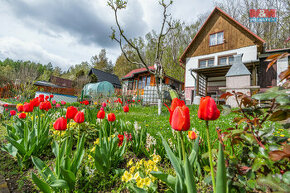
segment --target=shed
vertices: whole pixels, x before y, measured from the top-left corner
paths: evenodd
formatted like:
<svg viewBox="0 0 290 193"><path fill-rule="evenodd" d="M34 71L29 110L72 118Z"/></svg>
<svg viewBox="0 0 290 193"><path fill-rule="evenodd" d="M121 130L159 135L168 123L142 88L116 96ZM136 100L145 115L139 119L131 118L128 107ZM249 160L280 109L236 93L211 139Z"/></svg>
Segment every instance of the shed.
<svg viewBox="0 0 290 193"><path fill-rule="evenodd" d="M106 72L93 68L89 71L89 77L92 73L93 74L97 77L99 83L100 82L106 81L112 84L114 88L120 88L122 87L119 79L118 76L115 75L110 73Z"/></svg>

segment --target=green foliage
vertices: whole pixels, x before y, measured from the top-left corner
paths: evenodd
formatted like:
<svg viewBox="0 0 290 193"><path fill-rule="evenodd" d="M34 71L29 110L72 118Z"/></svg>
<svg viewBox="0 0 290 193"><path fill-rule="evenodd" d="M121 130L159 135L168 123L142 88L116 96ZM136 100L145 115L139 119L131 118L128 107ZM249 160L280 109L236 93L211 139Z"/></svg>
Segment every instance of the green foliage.
<svg viewBox="0 0 290 193"><path fill-rule="evenodd" d="M170 187L172 191L179 192L190 192L194 193L197 192L194 177L194 173L192 168L194 167L194 162L198 153L194 150L198 150L198 147L193 147L193 148L188 158L186 154L187 153L183 154L183 161L181 157L176 157L169 146L165 139L160 135L162 139L163 147L164 145L168 158L176 172L176 176L174 177L170 175L164 174L160 172L151 172L152 175L166 183ZM198 146L198 143L194 144Z"/></svg>
<svg viewBox="0 0 290 193"><path fill-rule="evenodd" d="M115 136L111 136L106 130L108 129L104 127L99 131L99 143L95 145L94 150L89 154L93 157L94 161L94 165L97 170L102 173L109 173L113 171L114 169L118 167L118 165L123 158L124 157L122 157L125 152L127 144L126 139L124 139L124 143L119 147L118 143L119 139Z"/></svg>
<svg viewBox="0 0 290 193"><path fill-rule="evenodd" d="M33 173L32 174L32 179L39 189L44 192L50 192L65 189L72 191L75 189L76 177L80 167L85 153L84 144L85 140L83 135L78 141L75 151L72 151L73 146L71 137L66 138L66 139L60 146L55 140L52 146L52 150L56 158L54 172L40 159L36 157L32 157L32 160L35 166L38 170L38 172L42 178L42 180Z"/></svg>
<svg viewBox="0 0 290 193"><path fill-rule="evenodd" d="M50 117L44 116L40 116L40 114L33 113L33 120L28 121L24 121L15 116L14 118L15 123L13 125L13 126L6 124L7 134L6 138L9 143L5 144L2 149L6 151L14 157L17 157L18 163L20 167L27 167L30 163L30 155L38 155L42 153L50 142L51 138L49 135L50 120L51 121Z"/></svg>

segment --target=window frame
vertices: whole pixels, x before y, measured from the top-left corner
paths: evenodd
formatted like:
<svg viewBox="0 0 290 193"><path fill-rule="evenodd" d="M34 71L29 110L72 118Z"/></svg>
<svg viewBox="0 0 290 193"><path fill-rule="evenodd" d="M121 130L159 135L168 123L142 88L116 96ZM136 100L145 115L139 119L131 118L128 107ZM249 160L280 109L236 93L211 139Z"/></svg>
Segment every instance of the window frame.
<svg viewBox="0 0 290 193"><path fill-rule="evenodd" d="M224 31L220 31L216 32L209 34L209 47L221 45L225 43L225 40ZM210 44L211 40L210 42L211 38L210 40L211 35L216 35L216 44L212 45ZM223 39L222 43L218 43L218 35L217 34L219 33L223 33Z"/></svg>
<svg viewBox="0 0 290 193"><path fill-rule="evenodd" d="M206 58L203 58L198 60L198 68L201 68L200 65L200 62L205 61L206 61L206 65L207 66L203 67L202 68L206 68L215 66L215 57L210 57ZM213 66L208 66L208 62L209 60L213 60L214 61Z"/></svg>
<svg viewBox="0 0 290 193"><path fill-rule="evenodd" d="M226 56L227 60L227 64L226 65L231 65L229 63L229 59L232 55L232 57L235 55L237 55L237 53L232 53L230 54L218 56L218 58L217 65L220 66L225 66L223 65L221 65L220 62L220 58L225 58Z"/></svg>

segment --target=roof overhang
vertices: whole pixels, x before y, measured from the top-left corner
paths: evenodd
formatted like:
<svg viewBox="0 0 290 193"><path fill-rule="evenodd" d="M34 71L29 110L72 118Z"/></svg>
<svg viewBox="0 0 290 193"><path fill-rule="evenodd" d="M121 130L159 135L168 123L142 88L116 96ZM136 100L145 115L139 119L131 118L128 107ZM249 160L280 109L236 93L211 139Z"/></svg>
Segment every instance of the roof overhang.
<svg viewBox="0 0 290 193"><path fill-rule="evenodd" d="M217 66L210 67L202 68L189 69L194 72L202 75L206 77L216 77L225 76L231 67L233 65L221 65ZM243 64L248 68L248 70L251 72L253 68L254 64L258 64L259 62L259 60L253 60L255 61L251 61Z"/></svg>

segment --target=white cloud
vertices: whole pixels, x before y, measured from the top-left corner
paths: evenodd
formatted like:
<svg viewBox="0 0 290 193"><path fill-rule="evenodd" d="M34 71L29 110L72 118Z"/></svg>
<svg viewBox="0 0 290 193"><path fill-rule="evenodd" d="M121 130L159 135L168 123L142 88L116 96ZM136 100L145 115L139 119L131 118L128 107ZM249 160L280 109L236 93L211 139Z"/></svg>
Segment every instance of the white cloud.
<svg viewBox="0 0 290 193"><path fill-rule="evenodd" d="M65 69L72 65L80 63L83 61L89 61L92 56L99 53L102 48L106 48L109 59L114 62L120 53L117 43L111 41L109 37L111 32L110 28L115 25L113 12L107 5L106 0L56 0L52 1L48 0L36 0L30 1L24 0L6 1L0 0L0 59L11 58L15 60L30 60L46 64L50 62ZM120 12L120 20L126 31L131 37L142 36L153 29L159 30L162 17L162 9L157 0L129 0L127 9ZM190 23L194 21L197 15L213 9L212 1L208 0L201 1L193 0L175 0L172 6L169 10L174 18Z"/></svg>

